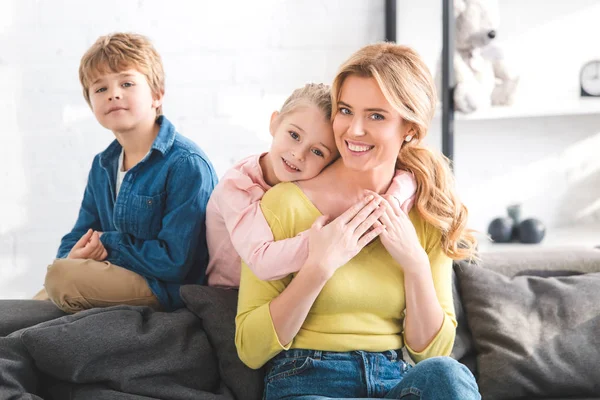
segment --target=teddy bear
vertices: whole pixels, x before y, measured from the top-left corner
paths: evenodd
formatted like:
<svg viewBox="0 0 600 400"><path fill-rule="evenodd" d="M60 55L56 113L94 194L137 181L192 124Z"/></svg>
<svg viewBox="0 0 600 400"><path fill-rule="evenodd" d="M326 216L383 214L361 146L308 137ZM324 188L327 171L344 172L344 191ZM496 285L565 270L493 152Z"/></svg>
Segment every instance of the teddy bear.
<svg viewBox="0 0 600 400"><path fill-rule="evenodd" d="M487 108L492 105L511 105L514 101L519 78L516 73L506 61L503 49L494 42L498 33L499 19L499 6L497 0L454 0L455 29L454 42L454 71L455 81L454 100L455 110L468 113ZM438 71L438 88L441 88L441 62Z"/></svg>

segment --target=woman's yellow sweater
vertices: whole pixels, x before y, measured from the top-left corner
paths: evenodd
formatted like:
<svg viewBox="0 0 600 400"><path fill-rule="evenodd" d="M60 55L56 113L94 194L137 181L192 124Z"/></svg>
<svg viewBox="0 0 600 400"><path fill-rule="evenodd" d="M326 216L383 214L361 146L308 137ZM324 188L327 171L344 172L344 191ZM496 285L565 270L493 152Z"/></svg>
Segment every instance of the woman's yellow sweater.
<svg viewBox="0 0 600 400"><path fill-rule="evenodd" d="M314 303L302 327L291 343L284 346L279 342L270 314L269 305L286 287L294 278L294 274L277 281L260 281L246 265L242 265L242 271L236 325L236 345L240 359L251 368L259 368L281 351L293 348L343 352L358 350L377 352L402 348L405 344L403 340L403 325L405 308L404 281L402 268L389 254L378 238L368 245L356 256L338 270L326 284ZM441 250L441 233L424 221L414 208L409 214L421 244L428 255L437 296L445 314L443 325L437 335L423 351L415 352L407 345L407 350L415 362L434 356L445 356L450 354L455 338L456 323L452 295L452 260ZM283 182L266 193L261 202L261 208L272 230L275 240L290 238L310 228L312 224L321 214L296 184Z"/></svg>

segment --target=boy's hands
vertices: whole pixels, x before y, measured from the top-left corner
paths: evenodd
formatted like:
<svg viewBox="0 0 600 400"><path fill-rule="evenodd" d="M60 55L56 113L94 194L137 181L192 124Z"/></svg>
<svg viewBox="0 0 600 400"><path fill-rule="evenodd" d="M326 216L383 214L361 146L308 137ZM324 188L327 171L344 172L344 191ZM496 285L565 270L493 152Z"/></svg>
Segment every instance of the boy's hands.
<svg viewBox="0 0 600 400"><path fill-rule="evenodd" d="M106 250L100 240L100 236L102 233L89 229L78 241L71 250L67 258L72 259L92 259L98 261L103 261L108 255Z"/></svg>

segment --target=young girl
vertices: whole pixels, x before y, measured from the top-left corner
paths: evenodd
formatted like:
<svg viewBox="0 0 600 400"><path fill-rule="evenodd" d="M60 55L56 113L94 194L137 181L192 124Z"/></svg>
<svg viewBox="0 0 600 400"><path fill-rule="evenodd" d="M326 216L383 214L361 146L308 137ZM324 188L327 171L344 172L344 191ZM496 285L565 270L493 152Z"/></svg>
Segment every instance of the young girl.
<svg viewBox="0 0 600 400"><path fill-rule="evenodd" d="M265 192L278 183L309 180L315 176L340 156L335 143L331 122L331 101L330 86L322 84L306 84L303 88L296 89L284 103L280 111L276 111L271 115L270 132L273 137L270 152L244 158L225 174L213 192L207 207L206 223L209 260L207 271L209 285L223 287L239 287L242 258L260 280L275 280L298 271L304 263L308 255L308 237L306 231L292 238L276 242L259 204ZM416 188L412 174L399 169L388 190L397 200L404 211L408 212L412 205Z"/></svg>

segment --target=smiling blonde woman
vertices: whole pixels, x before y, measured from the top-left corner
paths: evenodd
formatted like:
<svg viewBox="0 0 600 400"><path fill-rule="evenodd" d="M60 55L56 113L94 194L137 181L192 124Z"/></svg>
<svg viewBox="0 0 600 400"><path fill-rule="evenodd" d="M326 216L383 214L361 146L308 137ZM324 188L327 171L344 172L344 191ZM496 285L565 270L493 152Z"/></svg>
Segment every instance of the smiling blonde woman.
<svg viewBox="0 0 600 400"><path fill-rule="evenodd" d="M332 88L334 138L341 157L313 179L297 183L279 184L264 195L261 206L276 240L287 239L309 228L309 255L299 272L277 281L260 281L246 265L242 267L236 338L238 353L243 362L255 369L267 364L265 399L371 398L480 399L476 382L468 369L449 357L455 337L456 321L452 297L452 260L472 256L476 241L466 228L467 210L455 194L453 178L445 158L421 146L434 113L436 98L433 80L421 58L410 48L387 43L367 46L355 53L339 70ZM415 206L407 215L386 192L398 167L414 174L417 186ZM416 364L413 368L401 355L403 346Z"/></svg>

